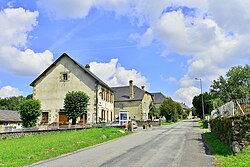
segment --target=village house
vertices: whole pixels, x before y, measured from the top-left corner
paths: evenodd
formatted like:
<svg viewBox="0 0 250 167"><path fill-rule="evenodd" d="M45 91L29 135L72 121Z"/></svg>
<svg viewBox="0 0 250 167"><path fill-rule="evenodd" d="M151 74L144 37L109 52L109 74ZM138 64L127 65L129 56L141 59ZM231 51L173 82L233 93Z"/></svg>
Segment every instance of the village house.
<svg viewBox="0 0 250 167"><path fill-rule="evenodd" d="M161 104L166 98L166 96L160 92L155 92L157 93L151 93L153 96L154 101L154 105L158 108L159 108Z"/></svg>
<svg viewBox="0 0 250 167"><path fill-rule="evenodd" d="M134 85L132 80L129 81L129 86L115 87L112 88L114 92L115 100L115 107L114 112L115 110L115 115L118 116L121 111L128 111L130 119L135 120L145 121L148 120L148 115L153 99L152 94L144 90L144 85L140 88Z"/></svg>
<svg viewBox="0 0 250 167"><path fill-rule="evenodd" d="M114 94L112 89L105 83L90 71L90 65L83 66L78 63L70 57L65 53L64 53L29 85L33 87L33 98L41 101L41 105L42 113L39 119L38 124L69 124L70 120L66 116L64 110L64 100L65 96L68 92L75 91L82 91L86 93L90 98L88 107L87 112L83 111L83 113L77 120L77 124L89 124L103 122L109 122L113 121L114 115Z"/></svg>
<svg viewBox="0 0 250 167"><path fill-rule="evenodd" d="M18 111L6 110L0 110L0 132L5 132L12 131L14 129L18 129L22 128L22 121L20 115Z"/></svg>

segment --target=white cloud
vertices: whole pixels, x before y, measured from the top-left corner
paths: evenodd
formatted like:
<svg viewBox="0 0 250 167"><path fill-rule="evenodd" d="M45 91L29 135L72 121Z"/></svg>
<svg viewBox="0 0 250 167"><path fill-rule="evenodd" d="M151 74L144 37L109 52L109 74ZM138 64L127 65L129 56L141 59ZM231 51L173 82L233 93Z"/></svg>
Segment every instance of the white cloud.
<svg viewBox="0 0 250 167"><path fill-rule="evenodd" d="M5 45L10 46L8 45L19 46L25 46L26 44L27 36L27 32L32 30L35 25L36 27L37 23L36 17L37 18L39 14L36 10L35 12L26 11L22 8L12 9L13 8L8 8L1 11L0 12L0 21L1 25L0 38L0 46Z"/></svg>
<svg viewBox="0 0 250 167"><path fill-rule="evenodd" d="M38 24L37 20L36 20L39 14L37 11L33 12L19 8L16 9L12 8L10 9L8 8L0 11L0 21L1 25L0 38L0 59L1 59L0 63L1 69L8 70L16 74L21 75L38 75L42 71L50 64L52 63L53 54L47 50L41 53L36 53L32 50L26 47L28 37L28 33L34 29L32 28Z"/></svg>
<svg viewBox="0 0 250 167"><path fill-rule="evenodd" d="M16 88L9 86L5 86L1 88L0 89L0 97L3 98L15 96L19 96L23 94L22 93L18 88Z"/></svg>
<svg viewBox="0 0 250 167"><path fill-rule="evenodd" d="M95 4L95 5L97 8L101 8L105 10L114 11L117 13L115 14L122 15L127 14L131 9L130 2L131 4L132 0L94 0Z"/></svg>
<svg viewBox="0 0 250 167"><path fill-rule="evenodd" d="M192 105L192 101L193 97L199 94L200 94L200 89L190 86L192 87L181 88L176 91L173 96L173 99L176 101L183 102L189 106L190 108Z"/></svg>
<svg viewBox="0 0 250 167"><path fill-rule="evenodd" d="M47 10L48 13L53 17L55 17L59 19L64 18L83 18L87 16L94 2L94 0L53 0L41 0L37 2L40 7Z"/></svg>
<svg viewBox="0 0 250 167"><path fill-rule="evenodd" d="M137 87L145 86L145 90L149 88L149 85L145 76L142 76L141 73L134 69L128 70L123 67L119 64L118 63L118 59L111 59L110 62L106 63L91 62L90 64L90 68L91 72L92 72L100 78L110 86L112 87L117 86L126 86L129 84L129 80L133 80L135 85L139 86Z"/></svg>
<svg viewBox="0 0 250 167"><path fill-rule="evenodd" d="M164 53L180 53L178 54L189 56L187 71L185 75L180 79L179 83L181 88L176 92L177 94L184 93L187 97L191 97L193 90L193 78L198 77L202 77L205 85L210 85L212 81L220 75L224 75L227 70L232 66L240 64L243 62L249 61L250 49L248 45L250 38L250 10L247 9L250 4L249 0L225 0L221 1L211 0L204 1L196 0L182 1L184 0L157 0L153 2L149 0L118 0L93 0L90 7L82 8L82 13L81 17L85 17L92 7L115 12L116 14L128 16L132 23L139 26L143 25L147 28L142 34L134 33L130 37L136 41L141 47L148 46L154 41L158 41L166 46ZM122 83L126 84L121 77L117 78L118 74L112 73L110 83ZM72 6L66 14L72 16L71 12L78 11L78 6ZM192 17L188 15L188 8L196 11ZM127 70L117 67L115 71L125 71ZM176 9L167 11L167 7ZM186 10L182 11L182 7L186 7ZM58 3L56 7L62 7ZM131 69L130 73L134 73ZM53 8L53 6L47 8ZM170 60L172 57L168 57ZM191 90L187 90L191 87Z"/></svg>
<svg viewBox="0 0 250 167"><path fill-rule="evenodd" d="M232 0L224 0L219 2L223 4L224 5L218 5L218 1L214 0L209 0L208 3L208 7L214 20L224 29L228 31L239 33L249 33L250 25L250 10L249 12L250 1L248 0L236 0L238 1Z"/></svg>

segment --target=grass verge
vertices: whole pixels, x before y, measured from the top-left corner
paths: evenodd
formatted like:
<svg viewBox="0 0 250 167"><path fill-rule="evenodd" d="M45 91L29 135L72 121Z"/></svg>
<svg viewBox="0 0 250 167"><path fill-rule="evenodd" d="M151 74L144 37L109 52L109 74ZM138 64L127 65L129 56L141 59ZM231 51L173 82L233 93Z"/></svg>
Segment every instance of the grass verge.
<svg viewBox="0 0 250 167"><path fill-rule="evenodd" d="M175 123L180 122L183 120L181 119L180 119L176 122L163 122L162 125L170 125Z"/></svg>
<svg viewBox="0 0 250 167"><path fill-rule="evenodd" d="M206 120L199 120L198 122L199 126L203 129L207 129L208 127L208 121Z"/></svg>
<svg viewBox="0 0 250 167"><path fill-rule="evenodd" d="M43 160L58 156L67 153L75 151L79 149L94 145L116 138L129 134L127 133L129 132L121 133L120 129L109 127L105 128L98 128L82 130L75 131L59 132L48 134L39 135L33 136L28 136L17 138L8 138L4 140L0 140L0 166L11 166L13 167L18 166L22 166L34 163Z"/></svg>
<svg viewBox="0 0 250 167"><path fill-rule="evenodd" d="M207 132L209 133L204 133L204 139L205 141L208 145L209 149L211 152L215 157L215 163L216 167L250 167L250 147L244 150L236 155L234 155L232 151L212 134L211 132Z"/></svg>

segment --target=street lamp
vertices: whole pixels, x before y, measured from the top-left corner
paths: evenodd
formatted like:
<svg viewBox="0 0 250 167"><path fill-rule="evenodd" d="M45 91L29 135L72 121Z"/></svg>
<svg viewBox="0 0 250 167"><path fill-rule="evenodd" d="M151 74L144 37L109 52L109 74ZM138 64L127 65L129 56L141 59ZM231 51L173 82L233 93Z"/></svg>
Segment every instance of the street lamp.
<svg viewBox="0 0 250 167"><path fill-rule="evenodd" d="M202 84L202 79L200 78L195 78L195 80L199 80L200 82L201 93L202 103L202 116L204 120L204 102L203 97Z"/></svg>

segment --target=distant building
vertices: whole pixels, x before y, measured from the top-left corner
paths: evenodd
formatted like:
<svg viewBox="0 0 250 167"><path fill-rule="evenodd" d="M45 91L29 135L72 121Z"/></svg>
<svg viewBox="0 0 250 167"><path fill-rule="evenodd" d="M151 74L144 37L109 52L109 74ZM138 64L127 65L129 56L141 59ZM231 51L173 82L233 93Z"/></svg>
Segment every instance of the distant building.
<svg viewBox="0 0 250 167"><path fill-rule="evenodd" d="M0 110L0 132L8 131L12 131L12 128L17 128L17 129L22 127L22 122L19 112L15 111L7 110ZM9 130L6 130L7 129Z"/></svg>
<svg viewBox="0 0 250 167"><path fill-rule="evenodd" d="M33 87L33 98L41 100L41 105L42 113L39 120L38 124L50 124L55 123L64 124L68 124L69 120L66 116L64 110L64 100L65 96L68 92L75 91L82 91L86 93L90 98L87 113L83 112L77 120L77 124L82 124L100 122L109 122L113 121L114 115L114 94L112 89L105 83L90 71L89 65L83 66L78 63L70 57L65 53L64 53L51 65L29 85Z"/></svg>
<svg viewBox="0 0 250 167"><path fill-rule="evenodd" d="M186 112L188 114L187 118L190 119L192 119L192 110L191 110L188 112L187 112L189 108L185 103L180 103L181 106L184 112Z"/></svg>
<svg viewBox="0 0 250 167"><path fill-rule="evenodd" d="M154 105L159 108L161 104L166 98L166 96L160 92L155 92L157 93L150 93L153 95Z"/></svg>
<svg viewBox="0 0 250 167"><path fill-rule="evenodd" d="M129 115L131 119L136 120L144 120L142 121L148 120L148 115L151 105L153 101L153 97L152 94L144 90L144 85L140 88L134 85L132 80L129 81L129 86L115 87L112 88L114 92L115 98L115 113L118 117L120 111L129 111Z"/></svg>

